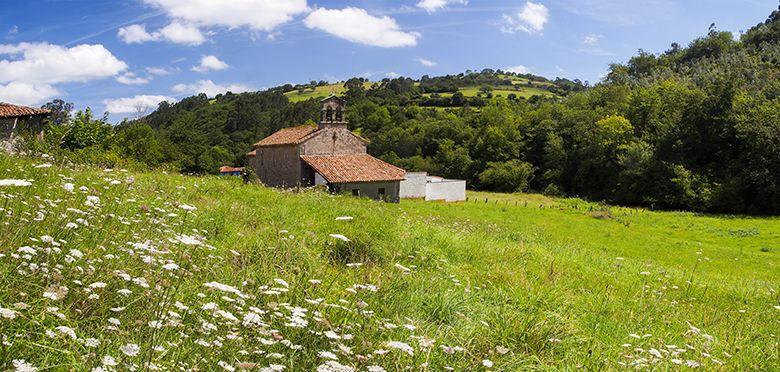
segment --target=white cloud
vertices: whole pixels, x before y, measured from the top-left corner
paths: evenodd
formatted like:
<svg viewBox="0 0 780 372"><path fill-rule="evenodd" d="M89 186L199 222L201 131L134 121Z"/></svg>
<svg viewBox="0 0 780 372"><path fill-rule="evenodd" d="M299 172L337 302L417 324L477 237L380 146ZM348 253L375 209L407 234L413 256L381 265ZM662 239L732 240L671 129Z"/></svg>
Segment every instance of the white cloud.
<svg viewBox="0 0 780 372"><path fill-rule="evenodd" d="M116 81L122 84L129 85L138 85L145 84L149 83L150 79L137 76L136 74L131 72L127 72L127 73L120 75L116 77Z"/></svg>
<svg viewBox="0 0 780 372"><path fill-rule="evenodd" d="M390 48L390 47L416 46L419 34L415 32L404 32L400 30L398 25L394 19L386 16L376 17L369 14L363 9L352 7L348 7L340 10L320 8L312 12L305 18L304 23L308 28L319 29L338 37L349 41L367 45Z"/></svg>
<svg viewBox="0 0 780 372"><path fill-rule="evenodd" d="M219 94L223 94L227 92L238 93L249 91L251 88L242 84L219 85L210 80L200 80L192 84L178 84L172 87L172 91L176 93L196 94L205 93L208 97L213 97Z"/></svg>
<svg viewBox="0 0 780 372"><path fill-rule="evenodd" d="M167 101L172 103L177 101L175 98L159 95L137 95L133 97L120 98L114 99L108 99L102 100L107 112L112 114L127 113L132 113L140 111L146 111L155 109L159 104L160 102Z"/></svg>
<svg viewBox="0 0 780 372"><path fill-rule="evenodd" d="M434 12L446 8L450 4L467 4L467 0L421 0L415 5L418 7L424 9L429 12Z"/></svg>
<svg viewBox="0 0 780 372"><path fill-rule="evenodd" d="M145 3L164 10L171 18L183 20L194 25L210 27L217 26L232 28L247 27L258 30L271 31L280 25L289 21L296 15L304 13L309 10L306 0L168 0L143 0Z"/></svg>
<svg viewBox="0 0 780 372"><path fill-rule="evenodd" d="M549 18L549 11L545 5L538 3L527 1L515 16L503 14L503 24L500 31L507 33L513 33L520 31L532 34L541 34Z"/></svg>
<svg viewBox="0 0 780 372"><path fill-rule="evenodd" d="M197 45L201 44L205 41L205 37L197 27L177 22L173 22L159 31L159 36L171 42L183 44Z"/></svg>
<svg viewBox="0 0 780 372"><path fill-rule="evenodd" d="M385 73L385 77L392 79L394 79L400 77L401 75L395 72L391 72L393 71Z"/></svg>
<svg viewBox="0 0 780 372"><path fill-rule="evenodd" d="M158 38L148 32L147 31L144 25L134 24L124 27L120 28L118 31L118 36L124 43L128 44L137 43L142 43L156 40Z"/></svg>
<svg viewBox="0 0 780 372"><path fill-rule="evenodd" d="M230 66L223 61L219 60L216 56L212 55L202 56L201 60L200 65L191 67L193 71L204 73L210 71L218 71L226 69Z"/></svg>
<svg viewBox="0 0 780 372"><path fill-rule="evenodd" d="M424 58L417 58L414 60L427 67L432 67L437 65L437 62L432 61Z"/></svg>
<svg viewBox="0 0 780 372"><path fill-rule="evenodd" d="M11 82L5 85L0 84L0 102L7 102L25 105L37 105L61 93L58 90L52 86L47 84L34 84L19 82Z"/></svg>
<svg viewBox="0 0 780 372"><path fill-rule="evenodd" d="M161 67L146 67L146 72L152 75L161 76L169 75L173 72L169 70Z"/></svg>
<svg viewBox="0 0 780 372"><path fill-rule="evenodd" d="M515 65L517 66L513 66L505 68L506 71L509 72L520 74L526 74L530 72L530 69L525 66L521 65Z"/></svg>
<svg viewBox="0 0 780 372"><path fill-rule="evenodd" d="M3 100L24 104L34 104L61 93L53 86L60 83L83 82L115 76L126 70L128 66L101 45L78 45L70 48L44 43L21 43L16 45L6 44L0 44L0 56L8 56L8 59L0 59L0 88Z"/></svg>
<svg viewBox="0 0 780 372"><path fill-rule="evenodd" d="M124 42L128 44L137 43L142 43L152 41L159 41L164 40L175 43L194 45L202 44L207 39L197 27L175 21L157 31L150 33L146 30L145 26L136 24L120 28L118 31L118 37Z"/></svg>
<svg viewBox="0 0 780 372"><path fill-rule="evenodd" d="M583 41L584 44L591 45L596 45L600 43L601 37L602 36L594 34L591 34L584 36Z"/></svg>
<svg viewBox="0 0 780 372"><path fill-rule="evenodd" d="M19 81L33 83L43 83L52 84L70 82L84 82L96 79L114 76L127 69L127 65L118 59L110 52L101 45L80 45L69 48L45 43L21 43L16 45L0 45L0 55L9 55L17 58L0 60L0 82Z"/></svg>

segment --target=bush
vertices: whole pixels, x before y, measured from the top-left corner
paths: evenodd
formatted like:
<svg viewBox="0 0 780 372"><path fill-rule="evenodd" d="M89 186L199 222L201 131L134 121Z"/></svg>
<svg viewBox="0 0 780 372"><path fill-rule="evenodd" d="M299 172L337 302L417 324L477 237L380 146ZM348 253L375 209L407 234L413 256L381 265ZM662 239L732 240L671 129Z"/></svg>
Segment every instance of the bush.
<svg viewBox="0 0 780 372"><path fill-rule="evenodd" d="M483 187L502 192L521 192L527 190L531 179L532 179L534 170L533 166L529 163L514 159L506 162L488 162L488 168L478 176Z"/></svg>

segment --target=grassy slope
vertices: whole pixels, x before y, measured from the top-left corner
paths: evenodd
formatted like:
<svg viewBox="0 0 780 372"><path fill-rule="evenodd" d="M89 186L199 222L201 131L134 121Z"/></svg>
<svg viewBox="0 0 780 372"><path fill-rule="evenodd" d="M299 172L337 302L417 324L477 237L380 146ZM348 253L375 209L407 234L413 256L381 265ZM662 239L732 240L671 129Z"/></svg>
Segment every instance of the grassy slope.
<svg viewBox="0 0 780 372"><path fill-rule="evenodd" d="M764 218L723 218L611 208L608 218L593 205L570 199L549 199L537 195L469 194L480 202L450 204L404 201L398 206L314 192L294 193L242 185L238 179L154 174L132 174L135 183L127 185L128 172L32 167L41 162L0 156L0 178L34 179L31 187L0 188L2 208L0 307L15 310L15 319L0 318L0 331L9 345L0 349L0 368L5 369L12 359L24 359L39 367L82 369L98 365L105 354L138 367L149 360L159 366L212 369L217 361L284 365L293 370L308 370L325 362L319 351L332 350L343 364L361 368L378 364L391 371L406 366L465 370L481 368L483 358L493 361L496 369L585 367L592 370L645 360L664 368L691 361L713 368L722 363L729 369L773 369L779 363L780 299L776 291L780 285L780 220ZM59 325L73 328L78 339L97 338L101 344L93 349L55 329ZM289 327L294 306L308 309L305 328ZM247 298L203 287L211 280L239 288ZM412 356L383 344L390 340L406 342L415 349ZM179 234L193 235L210 246L185 245L174 239ZM139 356L125 358L118 348L135 342L141 349ZM43 298L43 291L68 287L65 297L56 301ZM148 280L149 288L122 279L118 271ZM268 326L242 326L242 320L253 313ZM46 234L59 241L61 253L45 250L53 245L39 240ZM329 236L332 232L346 235L354 242L345 246ZM289 282L289 292L262 294L270 288L285 288L275 278ZM87 193L101 198L100 207L84 206ZM206 305L211 302L237 317L238 322ZM349 290L356 284L375 284L379 290ZM69 259L65 255L73 248L85 253L83 258ZM353 338L335 340L323 333L328 330ZM107 330L111 316L122 321L116 330ZM90 226L65 227L83 217ZM189 213L177 206L185 202L199 209ZM61 186L72 181L78 190L71 194ZM24 258L23 246L31 246L37 253ZM106 288L87 289L94 282L106 282ZM181 268L168 271L161 266L174 262ZM354 221L335 221L335 216L354 216ZM155 329L148 323L157 319L165 326ZM362 267L346 267L346 262L364 262ZM125 297L116 292L124 287L133 292ZM496 346L509 348L507 354L496 353ZM462 347L464 351L445 352L446 347ZM189 307L189 311L173 305L176 300ZM391 349L386 355L374 354L377 349ZM435 340L430 348L419 337ZM85 210L84 216L66 208Z"/></svg>

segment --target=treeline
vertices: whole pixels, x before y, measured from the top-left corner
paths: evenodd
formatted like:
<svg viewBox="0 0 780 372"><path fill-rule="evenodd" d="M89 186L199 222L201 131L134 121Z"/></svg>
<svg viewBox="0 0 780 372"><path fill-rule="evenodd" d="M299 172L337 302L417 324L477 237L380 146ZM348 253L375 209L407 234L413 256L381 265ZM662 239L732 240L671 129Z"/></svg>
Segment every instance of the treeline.
<svg viewBox="0 0 780 372"><path fill-rule="evenodd" d="M779 11L735 40L731 33L714 29L686 46L675 44L659 55L641 51L626 63L611 65L605 80L596 85L561 79L545 81L561 91L557 97L525 99L481 95L479 102L455 93L448 97L434 95L430 98L450 100L450 108L421 107L421 94L453 92L453 87L505 84L506 72L492 70L416 80L406 78L386 79L367 88L359 77L345 82L350 127L372 141L368 152L411 171L424 170L447 177L467 179L471 188L512 192L532 189L552 195L571 195L629 205L712 212L776 214L780 212L780 33ZM152 165L171 164L185 172L214 173L220 164L243 164L251 144L280 128L317 120L319 103L313 100L290 104L280 87L263 92L221 95L212 100L200 94L173 104L165 103L145 118L124 122L111 130L111 152Z"/></svg>

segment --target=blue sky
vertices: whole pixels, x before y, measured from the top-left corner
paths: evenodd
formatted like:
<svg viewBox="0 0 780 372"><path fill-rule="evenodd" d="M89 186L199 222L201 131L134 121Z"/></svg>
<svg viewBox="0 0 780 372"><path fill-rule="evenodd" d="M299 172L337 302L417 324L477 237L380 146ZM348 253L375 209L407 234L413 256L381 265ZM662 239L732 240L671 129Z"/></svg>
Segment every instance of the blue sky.
<svg viewBox="0 0 780 372"><path fill-rule="evenodd" d="M36 106L58 96L81 107L90 106L97 112L110 111L113 121L133 114L138 107L154 107L160 99L176 100L201 91L213 95L226 90L243 91L314 80L336 81L358 75L374 80L400 75L415 77L463 72L468 69L497 68L526 71L551 78L558 76L597 82L611 62L624 62L640 48L656 53L665 50L674 41L684 44L705 33L711 23L736 34L765 19L778 6L777 0L701 0L697 1L637 0L349 0L3 0L0 15L0 100Z"/></svg>

